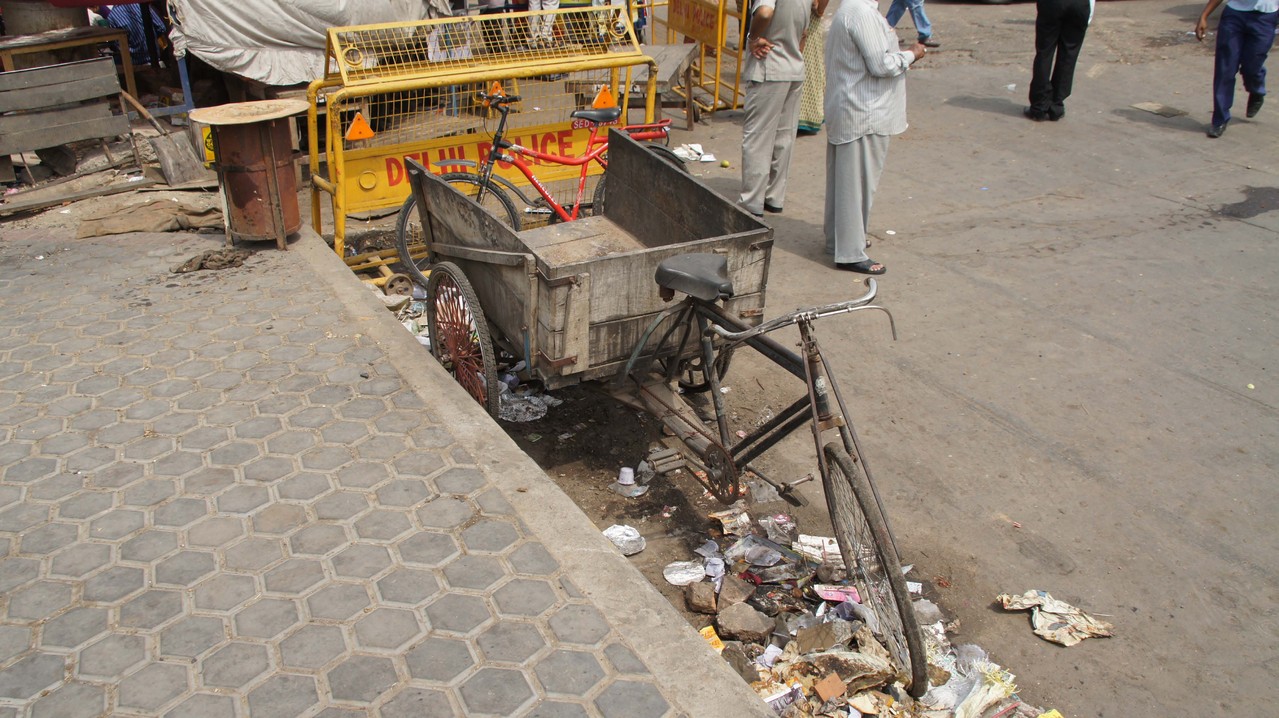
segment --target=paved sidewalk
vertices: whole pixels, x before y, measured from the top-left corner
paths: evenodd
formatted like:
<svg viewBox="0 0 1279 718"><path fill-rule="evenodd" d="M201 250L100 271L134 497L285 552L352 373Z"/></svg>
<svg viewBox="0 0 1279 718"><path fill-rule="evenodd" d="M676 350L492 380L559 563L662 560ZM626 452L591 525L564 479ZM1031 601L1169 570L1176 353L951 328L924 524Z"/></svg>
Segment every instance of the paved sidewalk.
<svg viewBox="0 0 1279 718"><path fill-rule="evenodd" d="M286 252L262 248L242 268L175 275L168 268L221 241L213 235L145 235L77 241L12 230L0 246L0 626L0 716L380 716L511 715L565 716L766 715L764 706L568 500L446 376L315 236L307 233Z"/></svg>

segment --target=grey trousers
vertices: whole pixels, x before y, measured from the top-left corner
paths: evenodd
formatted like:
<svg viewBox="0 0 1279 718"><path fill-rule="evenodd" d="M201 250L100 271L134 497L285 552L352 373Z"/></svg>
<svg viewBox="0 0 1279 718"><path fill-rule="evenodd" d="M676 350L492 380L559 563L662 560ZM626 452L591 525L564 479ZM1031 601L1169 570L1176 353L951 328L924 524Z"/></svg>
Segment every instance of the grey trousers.
<svg viewBox="0 0 1279 718"><path fill-rule="evenodd" d="M742 152L742 185L739 204L752 214L762 214L765 202L772 206L783 207L787 180L798 123L799 104L803 82L798 81L749 82L744 105Z"/></svg>
<svg viewBox="0 0 1279 718"><path fill-rule="evenodd" d="M827 254L833 254L836 263L853 263L867 260L866 247L866 235L874 194L884 168L890 137L885 135L868 135L847 143L827 145L824 226Z"/></svg>

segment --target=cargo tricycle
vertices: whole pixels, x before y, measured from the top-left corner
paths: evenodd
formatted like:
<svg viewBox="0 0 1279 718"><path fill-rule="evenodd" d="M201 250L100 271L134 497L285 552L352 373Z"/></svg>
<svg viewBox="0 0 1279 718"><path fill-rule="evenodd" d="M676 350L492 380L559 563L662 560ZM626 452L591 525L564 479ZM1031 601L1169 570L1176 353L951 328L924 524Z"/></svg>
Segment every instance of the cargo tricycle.
<svg viewBox="0 0 1279 718"><path fill-rule="evenodd" d="M420 214L424 247L413 248L429 258L426 310L432 352L459 383L495 417L499 408L498 363L523 364L524 375L550 389L592 381L614 397L653 415L674 435L708 491L726 504L740 497L740 478L748 468L792 503L804 502L796 487L814 475L788 482L773 480L749 464L788 435L808 426L814 443L817 467L840 552L865 606L877 617L875 629L900 667L909 692L917 697L927 689L925 652L893 537L838 385L816 339L815 320L839 314L878 310L874 280L859 299L800 310L764 321L765 295L773 243L772 229L620 132L610 133L606 192L588 217L518 232L421 165L410 161L409 173ZM795 378L802 389L793 403L750 432L731 432L722 381L736 352L753 349ZM708 396L716 421L704 421L688 399L700 392ZM798 352L774 338L773 332L794 325L799 330Z"/></svg>

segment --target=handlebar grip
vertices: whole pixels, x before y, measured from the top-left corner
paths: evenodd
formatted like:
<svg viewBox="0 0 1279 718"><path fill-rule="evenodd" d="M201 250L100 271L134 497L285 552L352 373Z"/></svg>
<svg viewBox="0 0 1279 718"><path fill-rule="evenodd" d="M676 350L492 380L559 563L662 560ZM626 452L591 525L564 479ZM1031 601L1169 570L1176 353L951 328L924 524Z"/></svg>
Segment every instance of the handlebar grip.
<svg viewBox="0 0 1279 718"><path fill-rule="evenodd" d="M495 105L506 104L521 101L521 96L515 95L490 94L482 92L476 92L477 96L481 99Z"/></svg>

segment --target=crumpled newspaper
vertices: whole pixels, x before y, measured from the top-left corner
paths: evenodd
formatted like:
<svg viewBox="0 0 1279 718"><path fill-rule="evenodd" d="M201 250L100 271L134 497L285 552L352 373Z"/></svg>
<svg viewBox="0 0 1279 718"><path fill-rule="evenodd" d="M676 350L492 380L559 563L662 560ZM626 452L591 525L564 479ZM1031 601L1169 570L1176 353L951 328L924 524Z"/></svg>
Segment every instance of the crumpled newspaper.
<svg viewBox="0 0 1279 718"><path fill-rule="evenodd" d="M1032 610L1031 621L1034 632L1042 638L1069 647L1091 637L1112 637L1113 625L1093 617L1067 603L1055 599L1045 591L1030 590L1019 596L1001 594L996 598L1006 610Z"/></svg>

